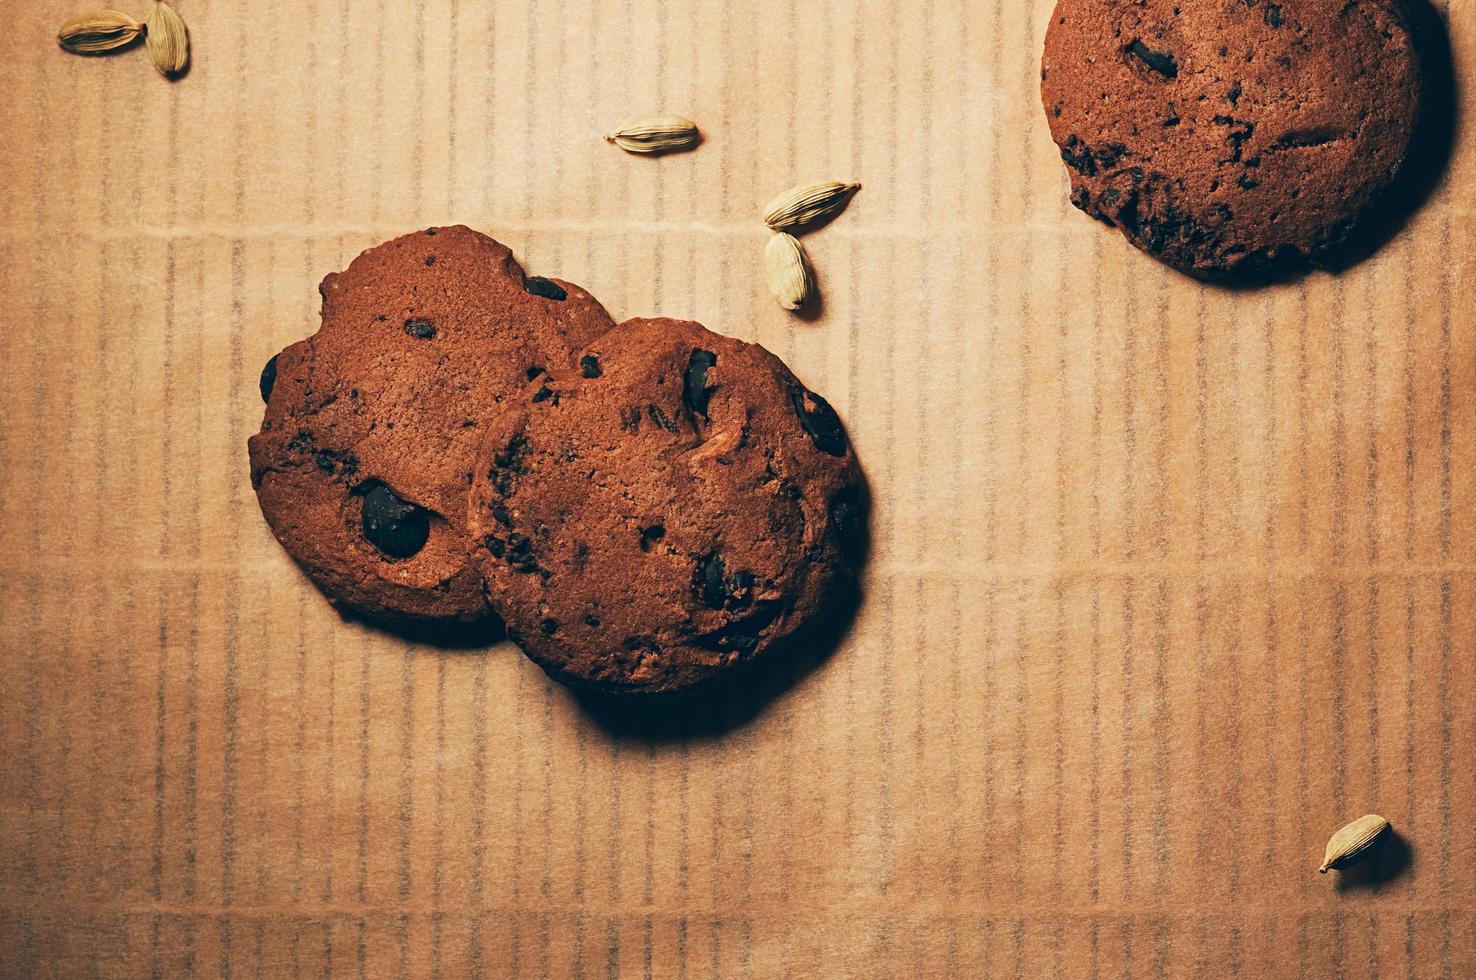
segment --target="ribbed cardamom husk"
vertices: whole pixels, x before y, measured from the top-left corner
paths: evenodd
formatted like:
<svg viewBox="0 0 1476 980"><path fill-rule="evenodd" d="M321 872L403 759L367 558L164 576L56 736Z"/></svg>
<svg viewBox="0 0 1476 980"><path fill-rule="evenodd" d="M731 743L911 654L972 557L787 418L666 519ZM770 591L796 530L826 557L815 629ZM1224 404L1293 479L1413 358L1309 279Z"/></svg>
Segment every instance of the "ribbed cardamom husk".
<svg viewBox="0 0 1476 980"><path fill-rule="evenodd" d="M845 183L834 181L823 181L795 186L785 191L772 200L764 211L763 220L774 231L783 231L799 228L830 218L844 209L850 199L862 186L858 183Z"/></svg>
<svg viewBox="0 0 1476 980"><path fill-rule="evenodd" d="M682 149L695 145L700 138L700 133L695 124L686 118L675 115L656 115L631 121L615 131L605 136L606 140L630 152L650 154Z"/></svg>
<svg viewBox="0 0 1476 980"><path fill-rule="evenodd" d="M148 52L156 68L165 76L173 76L183 72L189 61L189 47L188 30L182 17L165 0L154 0L154 4L146 23L146 41Z"/></svg>
<svg viewBox="0 0 1476 980"><path fill-rule="evenodd" d="M116 50L135 43L142 33L142 25L127 15L115 10L100 10L77 17L64 24L58 31L58 42L65 50L83 54L97 54Z"/></svg>
<svg viewBox="0 0 1476 980"><path fill-rule="evenodd" d="M808 259L799 241L793 236L780 231L772 236L765 249L764 260L767 281L772 294L783 308L792 311L802 306L810 296L813 284Z"/></svg>
<svg viewBox="0 0 1476 980"><path fill-rule="evenodd" d="M1333 834L1327 845L1323 862L1318 871L1325 874L1329 869L1341 869L1365 857L1379 837L1391 827L1389 821L1376 814L1368 814L1351 822Z"/></svg>

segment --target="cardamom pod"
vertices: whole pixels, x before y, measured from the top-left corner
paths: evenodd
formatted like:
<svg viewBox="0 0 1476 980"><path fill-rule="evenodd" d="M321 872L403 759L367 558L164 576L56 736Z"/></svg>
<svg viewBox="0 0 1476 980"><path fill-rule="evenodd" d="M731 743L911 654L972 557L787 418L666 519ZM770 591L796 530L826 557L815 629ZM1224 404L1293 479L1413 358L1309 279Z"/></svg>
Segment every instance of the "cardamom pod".
<svg viewBox="0 0 1476 980"><path fill-rule="evenodd" d="M74 53L89 54L109 52L133 44L141 34L142 26L127 15L115 10L101 10L77 17L64 24L58 31L58 41L61 47Z"/></svg>
<svg viewBox="0 0 1476 980"><path fill-rule="evenodd" d="M1389 821L1376 814L1368 814L1353 821L1333 834L1327 845L1323 862L1318 871L1325 874L1329 869L1341 869L1365 857L1378 838L1391 827Z"/></svg>
<svg viewBox="0 0 1476 980"><path fill-rule="evenodd" d="M182 17L164 0L154 0L154 5L146 21L146 42L149 55L155 67L167 77L180 74L189 62L189 47L188 30Z"/></svg>
<svg viewBox="0 0 1476 980"><path fill-rule="evenodd" d="M656 115L632 121L604 137L607 142L611 142L623 149L635 153L652 154L691 147L699 141L700 133L695 124L686 118L675 115Z"/></svg>
<svg viewBox="0 0 1476 980"><path fill-rule="evenodd" d="M798 185L785 191L772 200L764 211L763 220L773 230L782 231L807 225L830 218L842 211L851 197L862 186L858 183L845 183L833 181L825 181Z"/></svg>
<svg viewBox="0 0 1476 980"><path fill-rule="evenodd" d="M780 306L787 310L796 310L806 302L812 290L812 278L808 259L799 241L790 234L779 232L772 236L765 249L764 257L767 281L770 289Z"/></svg>

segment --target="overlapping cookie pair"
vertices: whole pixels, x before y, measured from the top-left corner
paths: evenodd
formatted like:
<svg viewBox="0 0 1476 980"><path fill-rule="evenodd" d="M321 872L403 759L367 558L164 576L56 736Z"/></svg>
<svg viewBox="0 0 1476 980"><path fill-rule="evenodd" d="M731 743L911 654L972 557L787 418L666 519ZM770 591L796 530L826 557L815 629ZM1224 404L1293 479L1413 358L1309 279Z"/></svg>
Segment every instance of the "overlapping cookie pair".
<svg viewBox="0 0 1476 980"><path fill-rule="evenodd" d="M842 424L824 399L804 387L778 358L760 346L717 335L694 323L657 319L615 324L597 301L572 283L526 277L507 247L459 225L404 236L362 253L345 272L324 279L321 328L268 361L260 379L266 417L250 444L251 476L263 513L285 549L334 603L373 620L411 630L456 628L500 616L510 637L556 679L625 694L682 691L732 673L820 617L851 580L865 546L866 502L861 477Z"/></svg>

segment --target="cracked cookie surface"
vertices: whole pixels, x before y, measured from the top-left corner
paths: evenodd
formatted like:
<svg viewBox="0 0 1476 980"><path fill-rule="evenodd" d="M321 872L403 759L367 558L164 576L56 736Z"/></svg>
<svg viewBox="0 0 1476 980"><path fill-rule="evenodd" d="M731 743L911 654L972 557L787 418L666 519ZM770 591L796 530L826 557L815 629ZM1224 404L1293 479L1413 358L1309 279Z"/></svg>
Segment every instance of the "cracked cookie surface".
<svg viewBox="0 0 1476 980"><path fill-rule="evenodd" d="M819 616L840 594L864 548L866 505L859 471L841 421L823 398L807 390L778 358L761 347L712 333L694 322L632 319L582 350L572 371L547 371L523 389L520 407L505 406L486 433L469 502L469 528L478 541L489 595L514 640L554 678L578 686L628 694L668 693L730 674Z"/></svg>
<svg viewBox="0 0 1476 980"><path fill-rule="evenodd" d="M1133 244L1186 273L1208 279L1260 274L1289 264L1315 262L1341 243L1392 181L1408 150L1419 107L1422 78L1407 19L1395 3L1378 0L1135 0L1058 0L1046 35L1040 88L1050 130L1069 172L1073 205L1122 231Z"/></svg>
<svg viewBox="0 0 1476 980"><path fill-rule="evenodd" d="M458 225L416 232L370 249L321 283L322 323L316 335L290 346L267 362L259 381L266 409L261 431L249 440L251 475L263 513L280 543L334 602L389 625L420 627L479 621L491 615L465 531L466 497L487 416L539 372L571 366L575 352L614 325L602 307L576 285L526 276L506 246Z"/></svg>

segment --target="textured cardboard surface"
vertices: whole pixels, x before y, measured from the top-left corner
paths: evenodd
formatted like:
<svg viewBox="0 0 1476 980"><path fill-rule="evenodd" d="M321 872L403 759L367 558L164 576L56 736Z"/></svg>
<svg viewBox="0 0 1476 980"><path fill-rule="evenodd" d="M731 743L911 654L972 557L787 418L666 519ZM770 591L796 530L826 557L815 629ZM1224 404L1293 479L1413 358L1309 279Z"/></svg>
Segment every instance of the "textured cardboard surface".
<svg viewBox="0 0 1476 980"><path fill-rule="evenodd" d="M1204 287L1158 266L1070 207L1037 99L1039 49L1050 3L844 2L179 0L194 37L194 70L169 85L135 52L88 60L55 49L54 28L87 4L43 0L7 9L0 73L7 105L0 155L0 604L0 975L465 976L1476 976L1476 273L1476 143L1466 126L1434 195L1383 249L1348 271L1245 292ZM834 654L779 693L728 708L724 734L634 730L587 712L511 649L439 651L339 620L271 538L248 484L244 441L260 420L256 372L273 351L313 330L319 278L391 234L456 220L507 241L530 270L583 283L618 317L663 313L766 344L842 411L878 501L865 605ZM825 299L817 319L789 318L763 292L759 208L790 181L831 176L865 183L846 215L807 240ZM1405 843L1371 880L1314 873L1329 833L1370 809L1389 816ZM629 114L686 112L707 131L700 150L655 161L627 156L598 138ZM1476 65L1476 16L1467 0L1445 9L1457 65Z"/></svg>

